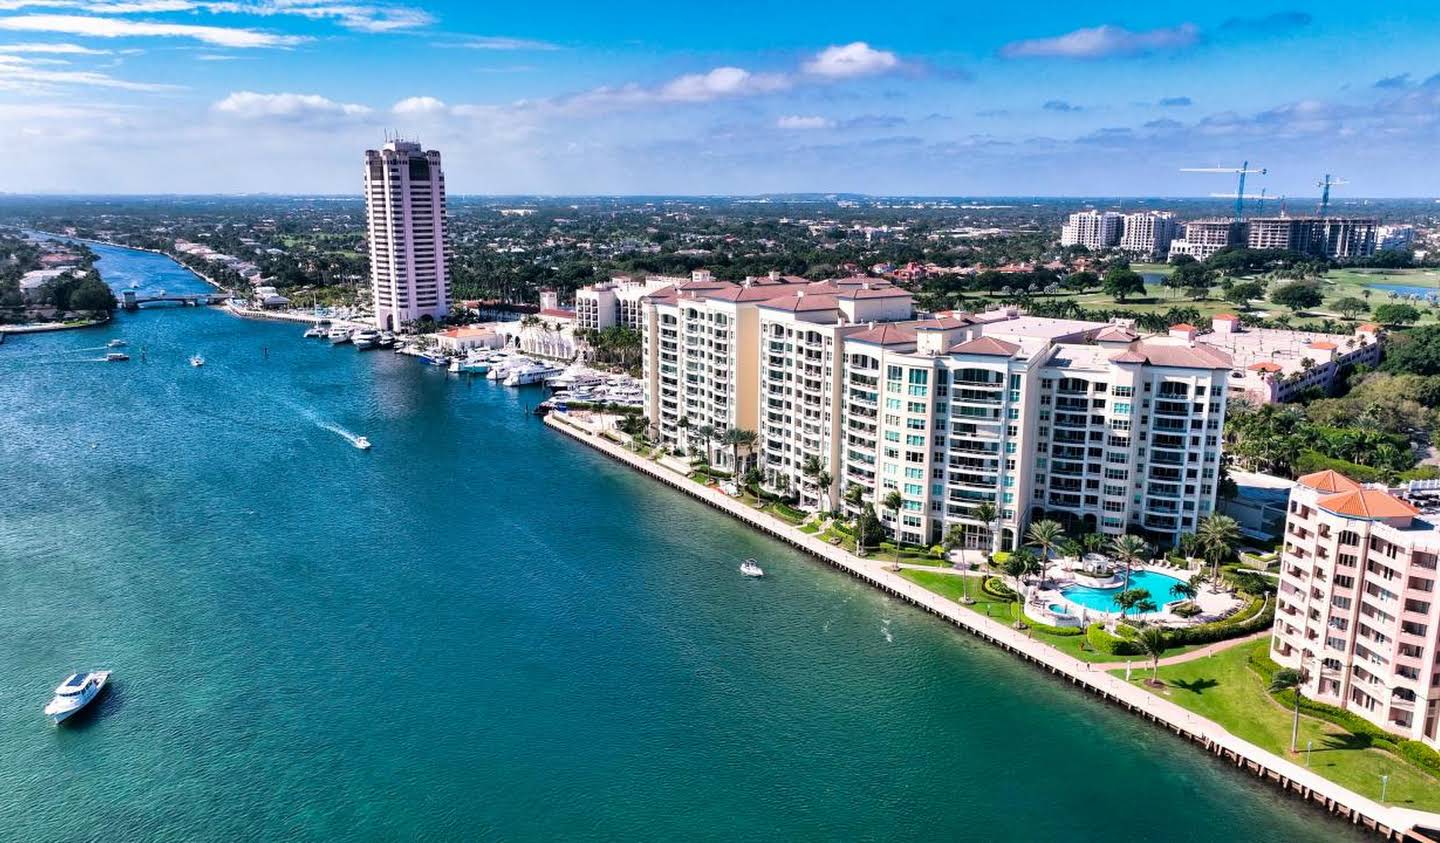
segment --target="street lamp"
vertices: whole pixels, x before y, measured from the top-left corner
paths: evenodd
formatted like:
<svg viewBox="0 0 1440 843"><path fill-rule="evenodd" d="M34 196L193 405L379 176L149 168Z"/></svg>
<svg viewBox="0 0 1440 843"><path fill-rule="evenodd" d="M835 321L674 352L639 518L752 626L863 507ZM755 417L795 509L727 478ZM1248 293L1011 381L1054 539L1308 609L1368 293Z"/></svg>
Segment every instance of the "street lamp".
<svg viewBox="0 0 1440 843"><path fill-rule="evenodd" d="M1383 803L1386 801L1386 797L1388 786L1389 774L1381 774L1380 778L1382 786L1380 798L1380 802Z"/></svg>

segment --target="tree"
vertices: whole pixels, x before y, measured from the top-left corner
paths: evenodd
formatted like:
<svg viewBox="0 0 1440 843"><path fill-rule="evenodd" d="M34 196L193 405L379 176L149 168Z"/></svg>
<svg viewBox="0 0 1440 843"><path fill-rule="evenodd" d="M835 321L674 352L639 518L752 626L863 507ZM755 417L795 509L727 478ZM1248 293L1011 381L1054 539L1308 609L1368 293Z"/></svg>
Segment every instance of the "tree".
<svg viewBox="0 0 1440 843"><path fill-rule="evenodd" d="M1138 630L1133 640L1150 659L1152 671L1152 676L1149 681L1151 685L1159 685L1158 672L1158 662L1169 647L1169 640L1163 628L1153 625L1148 625Z"/></svg>
<svg viewBox="0 0 1440 843"><path fill-rule="evenodd" d="M1102 289L1105 294L1110 296L1120 303L1124 303L1127 297L1133 294L1144 295L1146 291L1144 280L1142 276L1130 269L1117 267L1109 270L1105 273Z"/></svg>
<svg viewBox="0 0 1440 843"><path fill-rule="evenodd" d="M985 528L990 547L990 553L994 553L995 543L995 531L993 526L998 514L994 505L988 501L984 501L972 508L969 513L970 517L980 521Z"/></svg>
<svg viewBox="0 0 1440 843"><path fill-rule="evenodd" d="M1386 347L1382 367L1385 371L1399 374L1440 375L1440 326L1426 326L1407 331L1400 335L1391 338Z"/></svg>
<svg viewBox="0 0 1440 843"><path fill-rule="evenodd" d="M1034 553L1027 548L1021 547L1012 552L1001 565L1001 570L1008 576L1012 577L1015 583L1014 590L1020 602L1022 617L1024 600L1023 585L1023 578L1028 574L1034 572L1040 563Z"/></svg>
<svg viewBox="0 0 1440 843"><path fill-rule="evenodd" d="M1178 264L1162 283L1169 289L1184 289L1194 298L1201 298L1207 294L1214 280L1215 272L1202 264L1195 263Z"/></svg>
<svg viewBox="0 0 1440 843"><path fill-rule="evenodd" d="M1027 534L1029 541L1040 548L1040 569L1042 582L1054 548L1064 540L1063 528L1058 522L1051 520L1041 520L1031 524Z"/></svg>
<svg viewBox="0 0 1440 843"><path fill-rule="evenodd" d="M97 277L89 275L74 289L70 296L69 304L71 309L86 311L111 313L117 308L117 300L109 287Z"/></svg>
<svg viewBox="0 0 1440 843"><path fill-rule="evenodd" d="M741 466L740 457L740 448L748 448L753 446L757 440L757 434L753 431L740 428L730 428L725 431L722 438L723 445L731 446L733 457L732 471L738 472Z"/></svg>
<svg viewBox="0 0 1440 843"><path fill-rule="evenodd" d="M892 490L885 497L883 503L885 507L891 511L894 522L894 531L895 553L894 569L899 570L900 547L901 541L900 535L901 527L901 509L904 502L902 497L898 491Z"/></svg>
<svg viewBox="0 0 1440 843"><path fill-rule="evenodd" d="M950 527L946 532L943 538L942 544L947 553L947 557L956 550L962 548L964 544L964 526L957 524ZM962 598L961 602L968 605L974 601L968 596L968 583L969 577L968 572L962 569L960 577L962 584Z"/></svg>
<svg viewBox="0 0 1440 843"><path fill-rule="evenodd" d="M1125 534L1115 538L1111 544L1112 553L1116 556L1125 567L1125 573L1122 591L1129 590L1130 578L1133 567L1149 556L1149 545L1140 537L1129 534Z"/></svg>
<svg viewBox="0 0 1440 843"><path fill-rule="evenodd" d="M844 494L845 501L852 506L859 507L864 499L865 488L858 484L852 484L846 487Z"/></svg>
<svg viewBox="0 0 1440 843"><path fill-rule="evenodd" d="M1370 306L1364 299L1348 296L1332 302L1332 307L1346 318L1352 320L1356 319L1359 315L1368 311Z"/></svg>
<svg viewBox="0 0 1440 843"><path fill-rule="evenodd" d="M1170 592L1171 596L1187 600L1192 600L1198 595L1198 590L1194 583L1187 581L1180 581L1171 587Z"/></svg>
<svg viewBox="0 0 1440 843"><path fill-rule="evenodd" d="M1221 562L1229 558L1240 537L1239 525L1233 517L1219 514L1213 514L1202 519L1197 526L1196 532L1205 556L1212 565L1212 589L1219 591L1219 567Z"/></svg>
<svg viewBox="0 0 1440 843"><path fill-rule="evenodd" d="M704 460L708 464L711 459L710 443L716 436L718 432L715 427L708 424L703 424L694 428L694 435L701 439L703 444Z"/></svg>
<svg viewBox="0 0 1440 843"><path fill-rule="evenodd" d="M1224 296L1227 301L1243 309L1249 308L1249 301L1264 298L1264 287L1256 282L1245 281L1229 285L1224 291Z"/></svg>
<svg viewBox="0 0 1440 843"><path fill-rule="evenodd" d="M864 550L878 543L883 532L883 525L878 517L872 504L866 502L857 521L856 537L857 549L863 555Z"/></svg>
<svg viewBox="0 0 1440 843"><path fill-rule="evenodd" d="M1099 286L1101 279L1095 272L1088 270L1082 270L1067 275L1061 283L1064 288L1079 292Z"/></svg>
<svg viewBox="0 0 1440 843"><path fill-rule="evenodd" d="M1137 608L1142 602L1148 602L1151 595L1148 590L1141 588L1125 588L1114 597L1114 602L1122 609L1122 618L1132 609ZM1155 604L1151 603L1152 611Z"/></svg>
<svg viewBox="0 0 1440 843"><path fill-rule="evenodd" d="M1269 688L1272 693L1282 693L1288 690L1294 690L1294 703L1290 752L1294 753L1298 751L1298 733L1300 720L1301 694L1301 687L1304 678L1301 671L1291 668L1282 668L1273 675Z"/></svg>
<svg viewBox="0 0 1440 843"><path fill-rule="evenodd" d="M1270 293L1270 298L1273 303L1284 306L1296 311L1301 311L1317 307L1322 303L1323 297L1317 285L1308 283L1289 283L1277 288Z"/></svg>
<svg viewBox="0 0 1440 843"><path fill-rule="evenodd" d="M1417 322L1421 317L1420 311L1412 305L1403 303L1388 303L1377 305L1373 311L1373 316L1376 321L1386 325L1408 325Z"/></svg>

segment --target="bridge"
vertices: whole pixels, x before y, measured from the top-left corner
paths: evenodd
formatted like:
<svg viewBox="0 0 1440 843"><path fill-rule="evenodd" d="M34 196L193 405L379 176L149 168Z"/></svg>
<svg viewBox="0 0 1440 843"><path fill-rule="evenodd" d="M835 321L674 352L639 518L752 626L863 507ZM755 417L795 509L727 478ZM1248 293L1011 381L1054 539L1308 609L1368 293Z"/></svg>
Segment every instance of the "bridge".
<svg viewBox="0 0 1440 843"><path fill-rule="evenodd" d="M167 294L163 293L142 295L133 290L124 290L121 296L121 306L126 310L137 310L143 304L157 302L174 302L184 306L197 306L218 305L222 304L229 298L228 294L218 292L191 294Z"/></svg>

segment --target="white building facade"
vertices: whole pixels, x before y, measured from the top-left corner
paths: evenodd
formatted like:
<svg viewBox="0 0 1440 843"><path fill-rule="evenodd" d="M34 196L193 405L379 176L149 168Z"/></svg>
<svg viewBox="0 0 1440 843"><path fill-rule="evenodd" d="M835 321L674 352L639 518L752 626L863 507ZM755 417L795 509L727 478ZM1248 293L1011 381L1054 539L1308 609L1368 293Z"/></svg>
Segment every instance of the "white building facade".
<svg viewBox="0 0 1440 843"><path fill-rule="evenodd" d="M1088 210L1071 214L1062 227L1061 246L1083 246L1094 252L1119 245L1124 217L1117 212Z"/></svg>
<svg viewBox="0 0 1440 843"><path fill-rule="evenodd" d="M1168 256L1171 244L1176 235L1177 225L1173 213L1156 211L1127 214L1123 217L1119 249L1144 260L1164 260Z"/></svg>
<svg viewBox="0 0 1440 843"><path fill-rule="evenodd" d="M439 151L422 149L418 143L397 140L388 142L381 150L366 150L364 180L373 302L377 327L391 331L421 319L440 319L447 315L450 303L445 226L446 204L444 178Z"/></svg>

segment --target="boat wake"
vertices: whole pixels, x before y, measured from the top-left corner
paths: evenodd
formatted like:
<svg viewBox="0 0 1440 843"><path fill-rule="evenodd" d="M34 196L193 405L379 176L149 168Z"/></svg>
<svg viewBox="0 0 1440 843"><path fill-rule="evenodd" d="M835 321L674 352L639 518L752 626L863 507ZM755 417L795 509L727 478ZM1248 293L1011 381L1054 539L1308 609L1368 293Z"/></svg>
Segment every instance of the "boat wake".
<svg viewBox="0 0 1440 843"><path fill-rule="evenodd" d="M350 444L358 448L363 447L362 443L363 437L350 431L339 425L330 422L316 420L317 427L327 430L336 434L347 440Z"/></svg>

